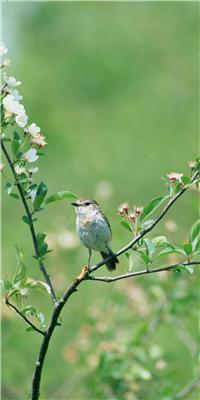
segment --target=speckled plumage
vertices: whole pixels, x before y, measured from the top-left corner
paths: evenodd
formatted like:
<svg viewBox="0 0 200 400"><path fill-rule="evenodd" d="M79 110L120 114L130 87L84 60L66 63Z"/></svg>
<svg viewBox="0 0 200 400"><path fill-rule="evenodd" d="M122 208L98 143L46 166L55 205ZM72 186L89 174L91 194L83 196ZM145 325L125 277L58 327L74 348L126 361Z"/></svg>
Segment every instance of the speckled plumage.
<svg viewBox="0 0 200 400"><path fill-rule="evenodd" d="M82 242L88 249L93 250L100 252L103 258L105 258L109 255L112 254L111 245L112 234L109 222L106 217L102 212L97 202L93 200L79 200L71 204L75 205L76 213L77 214L76 221L76 225L77 231ZM107 267L110 269L115 269L115 263L119 261L115 258L107 263Z"/></svg>

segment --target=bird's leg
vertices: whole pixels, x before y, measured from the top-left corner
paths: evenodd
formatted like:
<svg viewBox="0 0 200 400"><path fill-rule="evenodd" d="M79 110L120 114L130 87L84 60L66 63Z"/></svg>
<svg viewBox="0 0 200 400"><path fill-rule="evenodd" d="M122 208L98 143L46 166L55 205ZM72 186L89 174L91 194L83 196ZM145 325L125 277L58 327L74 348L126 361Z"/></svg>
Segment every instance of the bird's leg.
<svg viewBox="0 0 200 400"><path fill-rule="evenodd" d="M92 253L92 251L89 247L88 249L89 253L88 264L88 270L90 270L90 264Z"/></svg>

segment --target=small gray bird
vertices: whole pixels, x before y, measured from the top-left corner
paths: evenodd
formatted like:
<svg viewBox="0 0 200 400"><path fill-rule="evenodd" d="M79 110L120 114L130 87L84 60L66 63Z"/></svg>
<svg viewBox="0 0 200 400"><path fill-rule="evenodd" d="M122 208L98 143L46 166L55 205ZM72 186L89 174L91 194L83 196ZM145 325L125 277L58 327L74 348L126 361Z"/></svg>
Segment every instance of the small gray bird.
<svg viewBox="0 0 200 400"><path fill-rule="evenodd" d="M88 265L89 265L92 253L92 249L93 250L100 252L104 260L110 255L113 255L112 259L105 264L109 270L114 270L118 261L111 249L111 241L112 237L111 228L108 220L101 210L99 205L95 200L87 199L82 199L71 203L75 208L77 217L76 218L76 228L79 235L80 239L84 245L88 248L89 252L89 256Z"/></svg>

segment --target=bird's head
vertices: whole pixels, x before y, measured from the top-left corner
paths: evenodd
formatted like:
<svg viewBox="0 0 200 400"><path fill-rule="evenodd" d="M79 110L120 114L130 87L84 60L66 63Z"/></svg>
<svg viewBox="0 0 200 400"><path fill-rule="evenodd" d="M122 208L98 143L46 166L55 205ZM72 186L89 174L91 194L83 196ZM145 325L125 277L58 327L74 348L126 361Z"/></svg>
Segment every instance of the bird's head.
<svg viewBox="0 0 200 400"><path fill-rule="evenodd" d="M79 199L81 200L77 200L71 203L75 208L77 214L80 215L85 215L92 214L99 211L100 209L99 205L98 204L95 200L91 199Z"/></svg>

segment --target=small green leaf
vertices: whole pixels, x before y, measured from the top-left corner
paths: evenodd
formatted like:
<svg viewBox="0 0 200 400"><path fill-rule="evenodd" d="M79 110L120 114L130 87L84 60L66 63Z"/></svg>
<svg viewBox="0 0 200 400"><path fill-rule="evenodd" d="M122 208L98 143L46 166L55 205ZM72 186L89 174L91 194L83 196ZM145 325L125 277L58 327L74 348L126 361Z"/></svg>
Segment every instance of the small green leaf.
<svg viewBox="0 0 200 400"><path fill-rule="evenodd" d="M11 193L13 188L13 184L12 184L8 182L9 183L6 183L5 187L5 191L6 191L9 196L10 194Z"/></svg>
<svg viewBox="0 0 200 400"><path fill-rule="evenodd" d="M145 237L144 242L146 249L146 251L147 255L151 258L155 251L155 247L153 243L150 239L146 239Z"/></svg>
<svg viewBox="0 0 200 400"><path fill-rule="evenodd" d="M161 197L154 198L144 209L140 216L140 221L141 221L156 210L169 196L159 196Z"/></svg>
<svg viewBox="0 0 200 400"><path fill-rule="evenodd" d="M69 191L60 191L62 192L58 192L50 196L46 199L45 204L46 204L57 201L69 198L70 199L76 199L77 197L76 195Z"/></svg>
<svg viewBox="0 0 200 400"><path fill-rule="evenodd" d="M22 215L22 220L27 224L29 225L30 224L29 219L25 214L23 217Z"/></svg>
<svg viewBox="0 0 200 400"><path fill-rule="evenodd" d="M158 236L154 238L153 237L152 242L156 248L157 247L163 246L169 243L168 242L168 241L166 237L164 236Z"/></svg>
<svg viewBox="0 0 200 400"><path fill-rule="evenodd" d="M129 272L133 269L134 263L133 258L133 254L132 253L130 254L131 253L126 253L126 255L128 259L128 272Z"/></svg>
<svg viewBox="0 0 200 400"><path fill-rule="evenodd" d="M126 221L122 220L121 223L122 226L127 230L132 233L133 233L133 231L131 225Z"/></svg>
<svg viewBox="0 0 200 400"><path fill-rule="evenodd" d="M17 255L17 270L14 276L13 281L12 280L13 285L15 285L19 282L21 286L25 281L26 275L26 269L24 263L24 256L22 250L20 248L16 247Z"/></svg>
<svg viewBox="0 0 200 400"><path fill-rule="evenodd" d="M193 274L194 270L193 266L191 265L186 265L184 266L187 271L191 274Z"/></svg>
<svg viewBox="0 0 200 400"><path fill-rule="evenodd" d="M13 184L8 182L7 184L6 182L5 189L5 190L9 196L14 198L19 199L19 195L16 193L12 192L12 190L14 186Z"/></svg>
<svg viewBox="0 0 200 400"><path fill-rule="evenodd" d="M181 180L184 185L188 185L190 183L191 179L189 176L183 176L181 179Z"/></svg>
<svg viewBox="0 0 200 400"><path fill-rule="evenodd" d="M173 246L171 245L169 246L163 250L158 254L157 254L156 258L160 258L161 257L169 254L176 253L181 254L185 256L185 252L184 249L178 246Z"/></svg>
<svg viewBox="0 0 200 400"><path fill-rule="evenodd" d="M148 229L154 222L154 221L152 218L151 220L147 220L143 222L140 226L142 229Z"/></svg>
<svg viewBox="0 0 200 400"><path fill-rule="evenodd" d="M187 243L184 245L184 249L187 256L189 256L192 252L192 244L191 243Z"/></svg>
<svg viewBox="0 0 200 400"><path fill-rule="evenodd" d="M39 232L37 235L37 240L40 256L41 257L45 255L48 251L48 244L44 241L46 236L46 234Z"/></svg>
<svg viewBox="0 0 200 400"><path fill-rule="evenodd" d="M0 279L2 280L0 281L6 292L9 292L13 285L11 281L7 280Z"/></svg>
<svg viewBox="0 0 200 400"><path fill-rule="evenodd" d="M148 265L150 261L149 255L146 254L142 252L140 252L141 257L146 265Z"/></svg>
<svg viewBox="0 0 200 400"><path fill-rule="evenodd" d="M200 232L200 219L198 220L193 224L190 234L190 242L193 242L198 236Z"/></svg>
<svg viewBox="0 0 200 400"><path fill-rule="evenodd" d="M37 210L43 205L44 201L46 195L48 190L46 185L42 182L41 182L38 187L36 193L35 198L33 204L35 210Z"/></svg>
<svg viewBox="0 0 200 400"><path fill-rule="evenodd" d="M20 144L18 140L14 139L12 141L11 147L14 158L16 156L19 150L20 146Z"/></svg>

